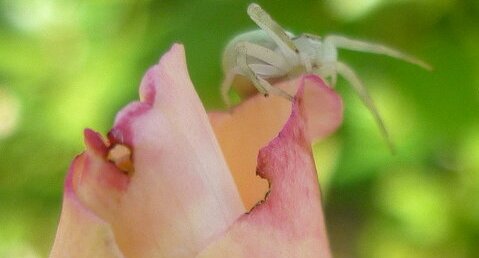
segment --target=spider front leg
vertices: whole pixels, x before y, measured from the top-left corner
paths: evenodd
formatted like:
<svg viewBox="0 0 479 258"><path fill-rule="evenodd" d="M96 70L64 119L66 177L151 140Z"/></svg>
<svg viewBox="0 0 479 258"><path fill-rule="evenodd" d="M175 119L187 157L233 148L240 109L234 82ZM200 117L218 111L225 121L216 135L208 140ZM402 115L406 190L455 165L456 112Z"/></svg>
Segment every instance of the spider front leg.
<svg viewBox="0 0 479 258"><path fill-rule="evenodd" d="M269 36L277 45L285 57L289 60L295 60L298 56L299 50L283 28L279 24L274 21L268 13L261 8L258 4L252 3L247 7L247 12L250 17L262 30L266 32Z"/></svg>
<svg viewBox="0 0 479 258"><path fill-rule="evenodd" d="M399 51L385 46L380 44L372 43L359 40L352 39L342 36L332 35L328 35L324 40L324 44L331 45L337 48L341 48L355 51L366 52L383 55L389 56L395 58L417 65L427 70L432 70L432 67L428 64L410 55L408 55Z"/></svg>
<svg viewBox="0 0 479 258"><path fill-rule="evenodd" d="M353 70L347 65L343 63L338 61L336 64L336 69L338 74L345 78L355 91L358 95L363 103L370 111L379 127L381 132L387 143L392 153L394 153L394 146L390 139L389 134L383 121L374 103L367 90L363 85L359 78Z"/></svg>
<svg viewBox="0 0 479 258"><path fill-rule="evenodd" d="M268 96L271 93L285 98L289 100L293 100L293 97L284 91L276 87L274 87L267 81L259 76L257 71L252 68L253 65L248 64L247 57L250 55L248 49L249 51L248 45L243 42L239 42L235 47L237 54L237 64L240 70L243 74L245 76L249 79L262 95ZM284 72L277 70L278 75ZM265 65L265 68L272 66ZM270 74L270 76L274 76L276 74ZM274 69L270 70L274 73Z"/></svg>

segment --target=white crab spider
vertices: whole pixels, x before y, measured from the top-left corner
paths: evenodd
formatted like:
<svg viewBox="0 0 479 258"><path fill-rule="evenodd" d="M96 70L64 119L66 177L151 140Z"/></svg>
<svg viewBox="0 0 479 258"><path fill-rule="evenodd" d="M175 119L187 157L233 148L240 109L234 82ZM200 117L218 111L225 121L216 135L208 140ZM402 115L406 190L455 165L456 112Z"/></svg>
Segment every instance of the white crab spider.
<svg viewBox="0 0 479 258"><path fill-rule="evenodd" d="M223 57L223 68L225 76L221 89L222 96L226 104L230 105L228 93L236 76L241 74L251 81L258 91L266 96L271 93L292 100L291 96L282 90L271 85L269 81L285 78L293 78L304 73L313 73L330 80L330 86L334 88L338 74L347 80L374 117L391 149L392 148L386 128L367 90L362 84L355 72L347 65L337 59L338 48L385 55L400 59L422 67L428 70L432 69L429 65L413 57L382 45L356 40L341 36L333 35L322 37L309 34L303 34L296 36L286 31L271 18L258 4L252 3L247 7L247 13L251 18L261 29L244 33L237 36L227 45Z"/></svg>

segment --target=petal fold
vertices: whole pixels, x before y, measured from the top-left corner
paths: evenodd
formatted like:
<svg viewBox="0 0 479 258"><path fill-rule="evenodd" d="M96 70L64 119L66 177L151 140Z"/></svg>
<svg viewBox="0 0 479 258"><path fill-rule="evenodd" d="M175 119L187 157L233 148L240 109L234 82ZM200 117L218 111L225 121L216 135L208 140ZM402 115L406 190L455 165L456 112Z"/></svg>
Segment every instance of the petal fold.
<svg viewBox="0 0 479 258"><path fill-rule="evenodd" d="M245 210L210 124L208 118L189 78L186 66L184 48L180 45L176 44L163 56L158 64L148 70L140 86L140 101L131 103L118 113L114 126L108 134L108 140L104 140L96 133L90 130L85 131L86 152L82 156L85 165L73 169L73 188L81 203L109 225L112 230L119 248L125 257L194 257L215 239L222 235L226 230ZM117 154L112 152L119 146L124 150Z"/></svg>
<svg viewBox="0 0 479 258"><path fill-rule="evenodd" d="M74 258L94 257L115 258L123 258L115 239L111 226L83 205L79 200L73 188L73 172L79 169L81 170L84 164L84 156L80 154L72 163L65 184L65 189L60 220L55 241L50 254L49 258L61 258L65 257Z"/></svg>
<svg viewBox="0 0 479 258"><path fill-rule="evenodd" d="M262 180L254 174L257 164L257 156L260 149L268 144L283 128L291 114L291 102L281 97L270 95L267 99L259 93L250 97L229 112L210 112L209 117L216 135L239 190L244 204L247 209L251 209L258 201L263 199L269 187L267 181ZM318 77L313 75L307 75L297 79L277 84L274 87L279 87L291 94L295 95L299 87L304 84L304 94L303 98L304 112L304 118L308 121L307 138L312 141L319 140L333 132L342 123L342 99Z"/></svg>
<svg viewBox="0 0 479 258"><path fill-rule="evenodd" d="M301 79L300 86L295 98L289 118L280 133L265 147L261 149L258 156L257 169L258 175L268 180L270 184L270 189L264 201L255 206L249 213L244 215L235 222L225 235L202 252L198 257L319 257L324 258L331 257L329 247L321 204L321 195L311 148L311 139L323 135L324 128L317 128L324 125L315 121L311 113L319 109L311 109L312 105L321 106L332 117L341 117L342 109L340 98L325 85L317 76L306 76ZM327 100L329 95L329 101L323 102L318 105L315 101ZM338 126L339 122L327 127Z"/></svg>

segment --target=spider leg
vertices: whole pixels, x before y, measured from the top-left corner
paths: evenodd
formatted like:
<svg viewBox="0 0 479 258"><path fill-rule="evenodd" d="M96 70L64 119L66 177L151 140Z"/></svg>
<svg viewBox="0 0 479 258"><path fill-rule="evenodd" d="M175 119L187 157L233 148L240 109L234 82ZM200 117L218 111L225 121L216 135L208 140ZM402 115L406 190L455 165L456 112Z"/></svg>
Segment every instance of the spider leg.
<svg viewBox="0 0 479 258"><path fill-rule="evenodd" d="M306 73L311 73L313 69L312 64L310 60L306 54L302 52L300 54L299 52L299 57L306 71Z"/></svg>
<svg viewBox="0 0 479 258"><path fill-rule="evenodd" d="M371 53L384 55L399 59L419 66L427 70L432 70L432 67L428 64L410 55L403 53L399 51L385 46L380 44L372 43L359 40L352 39L342 36L330 35L325 38L324 42L329 42L338 48Z"/></svg>
<svg viewBox="0 0 479 258"><path fill-rule="evenodd" d="M303 37L311 39L318 41L321 41L322 39L322 37L321 36L309 33L301 33L299 37Z"/></svg>
<svg viewBox="0 0 479 258"><path fill-rule="evenodd" d="M222 83L221 88L221 95L224 102L228 107L232 105L231 104L228 94L236 75L243 73L239 71L239 67L238 66L228 71ZM256 72L256 74L265 78L271 78L283 76L285 73L277 68L277 67L265 64L249 64L251 69Z"/></svg>
<svg viewBox="0 0 479 258"><path fill-rule="evenodd" d="M392 153L394 153L394 146L390 139L390 137L385 125L374 103L367 90L362 83L354 71L350 67L343 63L338 61L336 64L337 73L347 80L358 95L363 103L370 111L379 127L382 134L385 139L388 146Z"/></svg>
<svg viewBox="0 0 479 258"><path fill-rule="evenodd" d="M228 93L231 87L235 77L238 73L239 72L235 71L237 69L232 69L227 72L223 81L220 89L222 98L224 102L228 107L231 106L231 102L229 98Z"/></svg>
<svg viewBox="0 0 479 258"><path fill-rule="evenodd" d="M330 83L331 83L331 87L335 87L335 86L337 82L337 72L335 71L333 71L330 76L331 76Z"/></svg>
<svg viewBox="0 0 479 258"><path fill-rule="evenodd" d="M288 64L281 55L263 46L244 41L236 44L235 50L236 60L237 65L224 73L226 74L221 86L221 93L223 100L227 106L231 105L228 95L228 93L237 74L247 75L240 67L238 60L240 51L237 49L245 49L246 53L246 57L252 57L261 61L265 64L249 64L249 69L253 71L257 74L267 78L274 77L279 77L285 75L288 70ZM247 76L252 81L254 80Z"/></svg>
<svg viewBox="0 0 479 258"><path fill-rule="evenodd" d="M276 67L281 70L285 73L289 70L289 65L283 56L266 47L256 44L245 41L243 41L236 44L240 44L247 49L247 55L255 58L261 61Z"/></svg>
<svg viewBox="0 0 479 258"><path fill-rule="evenodd" d="M337 80L337 69L335 65L333 65L327 64L329 65L324 65L317 69L313 71L316 74L320 75L325 81L328 80L327 83L329 80L329 86L332 88L334 88L336 84Z"/></svg>
<svg viewBox="0 0 479 258"><path fill-rule="evenodd" d="M286 73L278 68L274 66L267 64L258 64L252 63L254 64L249 64L250 68L259 76L266 79L280 77L285 75Z"/></svg>
<svg viewBox="0 0 479 258"><path fill-rule="evenodd" d="M251 67L247 62L248 50L247 46L241 42L236 45L237 57L237 64L240 70L253 84L257 88L259 92L266 96L272 93L276 95L281 96L289 100L293 100L293 97L284 91L276 87L274 87L268 82L264 79L258 76L258 75Z"/></svg>
<svg viewBox="0 0 479 258"><path fill-rule="evenodd" d="M272 19L269 14L262 9L258 4L253 3L248 6L247 11L248 14L251 18L262 30L266 32L271 39L276 43L282 52L285 56L287 60L296 60L299 50L283 28Z"/></svg>

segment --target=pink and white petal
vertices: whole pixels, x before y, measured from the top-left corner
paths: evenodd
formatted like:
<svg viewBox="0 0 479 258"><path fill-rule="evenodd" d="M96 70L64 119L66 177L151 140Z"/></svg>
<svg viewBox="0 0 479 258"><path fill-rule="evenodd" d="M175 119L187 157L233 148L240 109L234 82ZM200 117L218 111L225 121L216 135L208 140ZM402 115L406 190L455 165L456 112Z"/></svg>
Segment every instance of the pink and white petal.
<svg viewBox="0 0 479 258"><path fill-rule="evenodd" d="M270 190L265 200L235 222L225 235L202 252L198 257L319 257L323 258L331 257L321 203L321 196L314 162L311 149L311 137L321 130L311 127L319 124L311 122L311 100L307 100L313 96L318 97L317 101L323 100L325 93L336 100L323 103L325 110L329 110L331 117L341 117L341 102L338 96L329 92L329 88L316 77L308 76L303 78L303 82L296 96L288 121L277 137L259 151L257 170L259 175L270 182Z"/></svg>
<svg viewBox="0 0 479 258"><path fill-rule="evenodd" d="M209 118L221 147L239 190L244 204L248 210L252 208L258 201L263 199L265 194L268 190L268 183L256 176L254 172L257 165L257 155L260 149L274 138L285 124L291 114L291 102L281 97L270 95L267 99L258 93L250 97L229 112L209 112ZM308 122L308 139L317 140L325 137L335 130L342 123L342 105L341 98L318 77L310 75L274 85L294 95L300 84L305 84L304 104L305 108L305 118Z"/></svg>
<svg viewBox="0 0 479 258"><path fill-rule="evenodd" d="M85 157L83 153L73 161L66 180L65 186L65 190L60 220L54 244L49 257L52 258L76 258L93 257L116 258L121 258L125 257L121 253L116 243L112 229L108 223L101 219L79 201L77 196L73 188L73 174L74 170L82 169Z"/></svg>
<svg viewBox="0 0 479 258"><path fill-rule="evenodd" d="M175 44L162 58L159 63L147 72L140 87L140 101L132 103L119 112L113 128L108 135L110 145L102 148L102 140L94 133L86 131L87 153L89 165L85 170L78 172L78 180L74 180L74 187L83 203L111 225L119 247L126 257L191 257L196 255L227 229L245 210L203 107L188 76L183 47ZM111 162L105 154L105 149L112 150L116 145L130 149L132 168L122 172L117 162L125 157L113 157Z"/></svg>

